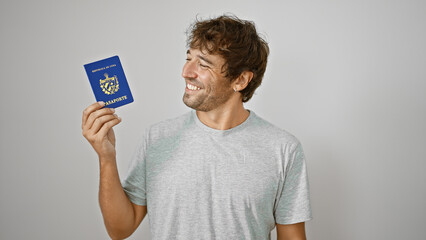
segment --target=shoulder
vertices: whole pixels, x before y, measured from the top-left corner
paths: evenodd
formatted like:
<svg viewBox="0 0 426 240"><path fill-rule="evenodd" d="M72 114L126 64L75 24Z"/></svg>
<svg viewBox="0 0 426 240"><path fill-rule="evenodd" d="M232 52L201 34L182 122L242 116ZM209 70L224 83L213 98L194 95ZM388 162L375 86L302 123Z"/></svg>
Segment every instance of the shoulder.
<svg viewBox="0 0 426 240"><path fill-rule="evenodd" d="M293 150L300 145L300 141L296 136L284 129L279 127L256 114L254 114L253 120L250 129L258 138L263 140L269 144L275 146L279 145L288 149L289 150Z"/></svg>
<svg viewBox="0 0 426 240"><path fill-rule="evenodd" d="M169 137L175 135L180 132L191 124L193 120L192 119L192 114L190 110L189 112L188 112L176 117L167 119L164 120L151 125L146 131L148 136L151 140L154 140L160 138Z"/></svg>

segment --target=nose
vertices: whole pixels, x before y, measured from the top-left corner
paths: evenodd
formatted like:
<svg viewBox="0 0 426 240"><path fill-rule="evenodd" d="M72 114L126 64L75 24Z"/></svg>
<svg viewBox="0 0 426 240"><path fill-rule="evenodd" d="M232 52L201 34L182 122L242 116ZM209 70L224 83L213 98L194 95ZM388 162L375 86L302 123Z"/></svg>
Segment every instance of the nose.
<svg viewBox="0 0 426 240"><path fill-rule="evenodd" d="M195 61L188 60L185 64L184 64L182 72L182 77L185 78L197 78L196 68L196 64Z"/></svg>

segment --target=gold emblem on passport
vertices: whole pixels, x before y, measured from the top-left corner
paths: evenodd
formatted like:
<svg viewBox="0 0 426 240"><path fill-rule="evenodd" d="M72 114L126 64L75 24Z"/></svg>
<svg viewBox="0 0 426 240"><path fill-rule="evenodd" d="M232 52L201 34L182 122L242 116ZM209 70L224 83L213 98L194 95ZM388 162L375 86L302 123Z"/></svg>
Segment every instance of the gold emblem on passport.
<svg viewBox="0 0 426 240"><path fill-rule="evenodd" d="M119 88L119 85L118 80L116 75L115 75L112 77L108 77L108 74L106 73L104 74L105 78L106 79L100 79L100 85L104 93L109 95L117 92Z"/></svg>

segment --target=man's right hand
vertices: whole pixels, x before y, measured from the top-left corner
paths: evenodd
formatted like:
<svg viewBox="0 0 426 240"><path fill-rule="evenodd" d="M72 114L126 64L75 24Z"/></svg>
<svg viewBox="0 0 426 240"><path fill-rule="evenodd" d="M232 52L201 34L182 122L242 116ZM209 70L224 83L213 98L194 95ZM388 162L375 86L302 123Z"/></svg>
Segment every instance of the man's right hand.
<svg viewBox="0 0 426 240"><path fill-rule="evenodd" d="M112 127L121 122L121 118L114 114L114 109L108 108L101 108L105 105L102 101L91 105L85 109L83 113L82 124L83 136L87 139L99 156L100 163L100 174L99 201L105 224L108 233L112 239L124 239L131 235L136 229L142 221L147 213L147 206L140 206L131 202L125 193L121 185L116 164L115 137Z"/></svg>
<svg viewBox="0 0 426 240"><path fill-rule="evenodd" d="M103 102L98 102L93 104L88 107L83 111L82 124L83 135L89 142L97 153L100 159L108 158L107 159L115 158L116 153L115 148L115 135L112 127L116 125L121 122L121 118L114 114L115 110L111 108L101 108L106 104Z"/></svg>

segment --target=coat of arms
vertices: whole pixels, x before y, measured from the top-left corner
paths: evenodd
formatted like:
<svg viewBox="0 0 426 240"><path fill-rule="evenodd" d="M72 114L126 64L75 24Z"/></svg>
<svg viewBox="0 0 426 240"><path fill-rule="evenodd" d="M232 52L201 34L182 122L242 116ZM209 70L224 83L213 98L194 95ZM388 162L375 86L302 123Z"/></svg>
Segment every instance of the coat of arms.
<svg viewBox="0 0 426 240"><path fill-rule="evenodd" d="M104 74L105 78L106 79L100 79L100 85L104 93L109 95L117 92L119 88L119 85L118 80L116 75L115 75L112 77L108 77L108 74L106 73Z"/></svg>

